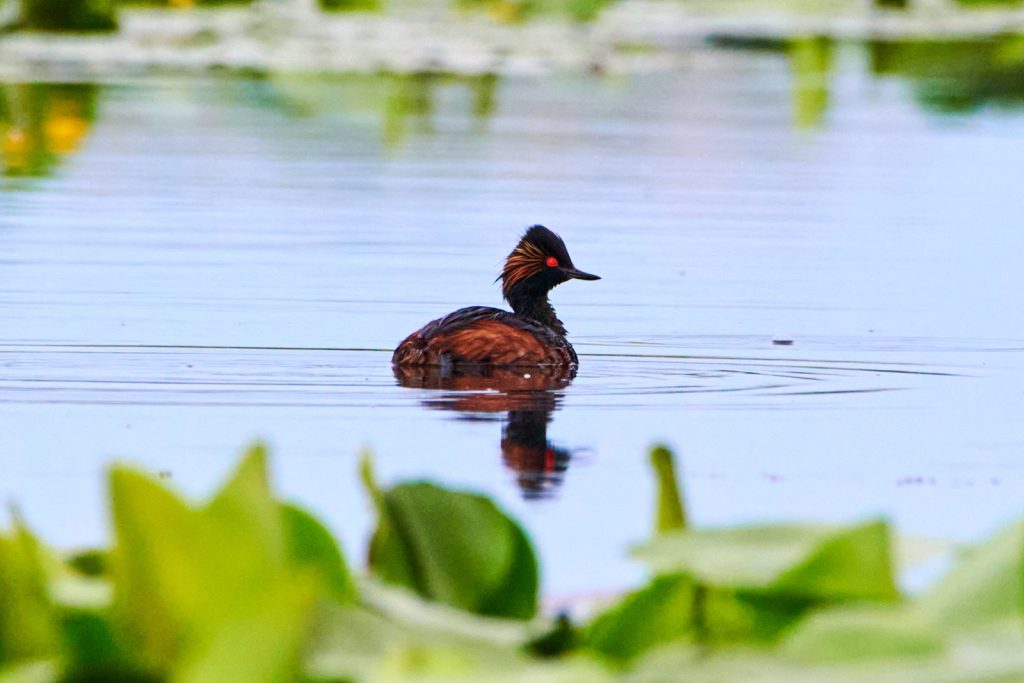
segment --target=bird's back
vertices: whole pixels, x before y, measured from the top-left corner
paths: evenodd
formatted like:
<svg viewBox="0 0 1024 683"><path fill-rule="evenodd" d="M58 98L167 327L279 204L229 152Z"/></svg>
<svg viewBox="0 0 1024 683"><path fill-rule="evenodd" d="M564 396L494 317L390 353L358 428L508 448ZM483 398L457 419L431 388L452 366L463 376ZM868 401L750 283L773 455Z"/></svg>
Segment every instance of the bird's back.
<svg viewBox="0 0 1024 683"><path fill-rule="evenodd" d="M402 341L393 354L392 362L397 365L427 365L454 366L470 364L483 364L503 366L576 365L577 357L567 340L550 327L514 313L491 307L476 306L460 309L429 323Z"/></svg>

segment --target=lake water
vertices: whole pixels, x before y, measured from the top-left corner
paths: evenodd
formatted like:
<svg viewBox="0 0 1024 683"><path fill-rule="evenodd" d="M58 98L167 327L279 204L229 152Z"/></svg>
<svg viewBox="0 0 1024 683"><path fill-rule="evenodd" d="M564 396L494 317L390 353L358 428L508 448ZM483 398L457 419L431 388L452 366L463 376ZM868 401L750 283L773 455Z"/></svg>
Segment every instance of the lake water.
<svg viewBox="0 0 1024 683"><path fill-rule="evenodd" d="M693 522L708 525L788 520L850 521L883 514L905 532L954 540L977 540L1024 510L1024 310L1022 306L1024 115L999 89L940 83L885 67L885 50L805 47L803 52L701 50L679 71L626 78L595 75L513 79L380 78L156 79L88 85L2 84L0 123L7 176L0 181L0 497L16 501L32 526L60 547L97 543L107 538L103 470L116 457L159 472L192 496L206 495L225 475L245 443L260 437L273 446L275 478L282 492L324 518L353 556L361 555L372 518L356 475L359 450L371 446L382 481L421 477L489 493L523 523L539 547L547 592L561 597L615 589L641 577L625 548L650 533L654 498L646 451L657 440L676 448ZM499 305L494 277L522 229L541 222L562 234L577 266L604 279L564 284L551 297L582 359L575 382L540 395L489 391L483 386L436 390L399 387L390 368L390 351L409 331L461 305Z"/></svg>

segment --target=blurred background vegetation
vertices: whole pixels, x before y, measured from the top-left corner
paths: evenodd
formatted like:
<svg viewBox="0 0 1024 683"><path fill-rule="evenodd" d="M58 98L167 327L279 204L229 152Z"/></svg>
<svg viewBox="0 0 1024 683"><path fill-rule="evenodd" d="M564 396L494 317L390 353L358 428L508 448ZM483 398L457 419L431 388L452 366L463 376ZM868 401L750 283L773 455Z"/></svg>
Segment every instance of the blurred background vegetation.
<svg viewBox="0 0 1024 683"><path fill-rule="evenodd" d="M33 30L104 31L116 29L118 11L122 8L158 8L177 9L251 6L262 3L300 8L318 7L323 10L341 12L400 12L421 7L420 3L413 3L408 0L1 0L0 6L6 4L16 8L20 27ZM1001 9L1021 7L1022 0L829 0L822 2L790 1L781 3L767 2L763 0L746 0L716 3L705 0L660 0L687 7L700 14L724 13L729 14L777 11L804 14L840 13L868 9L903 11L921 9L925 11L952 10L957 8L978 9ZM622 3L626 0L439 0L434 2L422 3L423 7L485 14L496 20L507 22L519 22L538 18L557 19L587 22L595 19L609 6Z"/></svg>
<svg viewBox="0 0 1024 683"><path fill-rule="evenodd" d="M859 46L871 74L878 79L900 79L911 84L913 97L924 109L939 113L967 113L988 106L1011 108L1024 104L1024 37L1009 36L990 41L919 40L905 41L873 41ZM413 130L430 130L439 94L454 88L466 94L467 113L482 126L497 107L501 77L492 73L474 75L416 72L405 74L347 74L328 79L294 75L268 80L267 88L274 93L272 102L290 112L310 114L327 111L370 114L378 120L379 139L387 147L399 146ZM0 82L0 167L7 176L46 176L68 155L77 151L96 120L104 87L92 83ZM791 70L793 124L798 128L811 129L821 126L828 112L837 51L844 43L821 37L806 37L758 47L784 54Z"/></svg>
<svg viewBox="0 0 1024 683"><path fill-rule="evenodd" d="M19 83L0 85L0 152L6 172L11 175L44 176L64 156L77 150L95 120L99 87L94 84L72 83Z"/></svg>
<svg viewBox="0 0 1024 683"><path fill-rule="evenodd" d="M7 4L17 6L18 27L31 30L54 31L109 31L117 28L118 11L122 8L162 8L182 10L193 8L243 7L264 2L283 6L290 3L298 8L313 3L322 10L336 12L383 12L410 7L408 2L389 3L385 0L308 0L227 0L6 0ZM603 8L616 0L451 0L448 6L455 11L481 13L503 22L517 22L539 17L564 18L582 22L594 20Z"/></svg>

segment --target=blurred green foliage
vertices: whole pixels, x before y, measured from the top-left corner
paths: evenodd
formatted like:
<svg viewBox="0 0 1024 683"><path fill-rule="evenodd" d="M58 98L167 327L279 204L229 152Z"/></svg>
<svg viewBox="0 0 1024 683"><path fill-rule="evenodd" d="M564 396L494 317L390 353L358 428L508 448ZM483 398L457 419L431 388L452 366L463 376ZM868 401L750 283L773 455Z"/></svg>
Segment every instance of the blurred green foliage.
<svg viewBox="0 0 1024 683"><path fill-rule="evenodd" d="M375 129L385 147L396 148L413 136L435 132L439 110L437 102L458 98L469 115L466 122L473 132L485 132L489 119L497 112L502 80L495 74L464 76L426 72L403 74L357 74L335 75L272 74L264 81L232 80L229 89L249 106L275 108L291 116L330 116L364 128L369 136ZM951 42L945 41L874 42L863 46L871 71L881 79L894 78L906 82L911 93L926 109L943 115L968 113L988 107L1020 107L1024 102L1024 38L1010 36L990 41ZM0 175L43 178L58 168L62 160L82 147L95 121L103 87L86 83L0 83ZM838 70L835 43L821 37L807 37L791 41L723 43L728 46L784 52L791 70L793 125L811 130L827 124L832 81Z"/></svg>
<svg viewBox="0 0 1024 683"><path fill-rule="evenodd" d="M523 531L489 500L481 496L446 490L425 482L401 484L387 491L379 489L372 477L369 461L364 460L363 478L378 511L377 529L370 542L368 564L371 571L386 582L411 588L424 597L482 615L528 619L537 612L538 568L531 546Z"/></svg>
<svg viewBox="0 0 1024 683"><path fill-rule="evenodd" d="M455 0L457 6L464 10L483 10L494 19L504 22L517 22L539 17L560 18L580 22L588 22L597 18L601 11L616 0Z"/></svg>
<svg viewBox="0 0 1024 683"><path fill-rule="evenodd" d="M93 681L543 681L547 683L601 681L787 681L1015 681L1024 679L1024 633L1021 628L1024 524L1015 524L963 557L942 581L918 598L906 599L896 591L889 528L880 521L847 527L769 526L729 529L694 529L686 524L671 452L660 446L651 453L660 491L656 535L635 552L651 569L651 580L581 623L536 615L538 569L531 545L520 527L486 498L417 481L381 488L365 461L362 477L378 515L365 578L353 575L339 545L314 517L272 495L263 447L250 449L231 478L208 503L190 504L153 477L129 467L114 466L109 477L114 547L65 557L39 543L16 514L10 531L0 536L0 682Z"/></svg>
<svg viewBox="0 0 1024 683"><path fill-rule="evenodd" d="M46 31L110 31L117 28L117 0L17 0L21 3L18 24L24 29Z"/></svg>
<svg viewBox="0 0 1024 683"><path fill-rule="evenodd" d="M0 84L0 174L14 176L45 176L65 155L77 151L96 117L99 86L90 84L38 83Z"/></svg>
<svg viewBox="0 0 1024 683"><path fill-rule="evenodd" d="M145 9L171 9L176 11L183 10L213 8L225 8L240 7L256 4L260 0L116 0L121 7Z"/></svg>
<svg viewBox="0 0 1024 683"><path fill-rule="evenodd" d="M963 40L910 40L869 42L866 47L871 72L880 77L897 77L910 82L915 97L925 109L942 113L966 113L988 106L1018 107L1024 104L1024 36L1003 36L995 39ZM729 45L748 48L783 50L787 53L791 70L794 123L798 128L817 128L825 122L829 104L836 41L818 36L808 36L769 44L742 42Z"/></svg>
<svg viewBox="0 0 1024 683"><path fill-rule="evenodd" d="M329 11L378 11L384 9L381 0L318 0L320 7Z"/></svg>
<svg viewBox="0 0 1024 683"><path fill-rule="evenodd" d="M956 0L957 4L963 5L969 7L998 7L1017 6L1024 4L1024 0Z"/></svg>
<svg viewBox="0 0 1024 683"><path fill-rule="evenodd" d="M656 478L657 488L657 499L655 533L661 533L685 529L687 525L685 509L676 479L672 454L668 447L663 445L658 445L652 448L650 455L651 466Z"/></svg>
<svg viewBox="0 0 1024 683"><path fill-rule="evenodd" d="M795 125L800 128L812 128L822 125L828 108L830 79L833 61L833 44L831 40L820 37L803 37L791 41L788 46L788 52L792 79L793 108Z"/></svg>
<svg viewBox="0 0 1024 683"><path fill-rule="evenodd" d="M882 76L897 76L910 79L914 84L915 95L925 107L944 112L967 112L989 104L1000 106L1020 106L1024 101L1024 37L1009 36L989 41L951 41L929 40L892 42L880 41L870 44L871 66L873 73Z"/></svg>

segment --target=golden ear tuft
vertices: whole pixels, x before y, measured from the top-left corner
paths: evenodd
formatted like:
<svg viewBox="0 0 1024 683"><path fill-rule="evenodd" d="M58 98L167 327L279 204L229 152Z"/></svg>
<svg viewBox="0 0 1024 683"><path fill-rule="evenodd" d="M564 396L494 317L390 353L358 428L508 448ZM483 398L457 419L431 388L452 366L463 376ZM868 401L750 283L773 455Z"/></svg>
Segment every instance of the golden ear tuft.
<svg viewBox="0 0 1024 683"><path fill-rule="evenodd" d="M520 242L507 259L501 274L503 282L503 291L507 292L511 286L534 275L544 269L547 257L539 247L531 242L525 240Z"/></svg>

